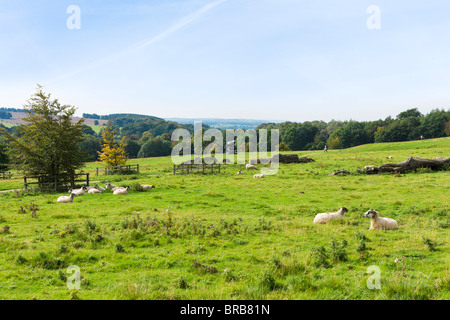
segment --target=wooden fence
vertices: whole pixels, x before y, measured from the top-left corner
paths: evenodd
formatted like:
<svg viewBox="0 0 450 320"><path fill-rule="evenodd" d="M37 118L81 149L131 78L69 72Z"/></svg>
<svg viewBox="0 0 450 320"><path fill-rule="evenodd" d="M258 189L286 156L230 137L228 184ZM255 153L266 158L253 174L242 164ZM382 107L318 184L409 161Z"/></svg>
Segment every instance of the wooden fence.
<svg viewBox="0 0 450 320"><path fill-rule="evenodd" d="M202 164L186 164L174 165L173 168L173 173L174 175L179 174L186 175L184 174L199 173L205 174L208 173L214 173L215 168L219 174L221 165L219 164L208 164L204 163Z"/></svg>
<svg viewBox="0 0 450 320"><path fill-rule="evenodd" d="M102 173L106 175L112 174L117 172L124 173L139 173L139 164L135 164L137 165L128 165L116 166L104 167L100 167L96 168L96 175L98 176L100 172L104 172Z"/></svg>
<svg viewBox="0 0 450 320"><path fill-rule="evenodd" d="M60 179L57 177L45 175L37 176L24 176L24 186L25 190L27 190L36 184L38 190L43 191L57 191L69 187L74 188L78 185L84 185L89 186L89 173L85 173L83 174L76 174L69 179ZM78 178L84 176L86 177L84 179ZM30 180L38 180L34 181L30 182Z"/></svg>
<svg viewBox="0 0 450 320"><path fill-rule="evenodd" d="M0 180L11 179L12 175L12 173L8 171L6 172L0 172Z"/></svg>

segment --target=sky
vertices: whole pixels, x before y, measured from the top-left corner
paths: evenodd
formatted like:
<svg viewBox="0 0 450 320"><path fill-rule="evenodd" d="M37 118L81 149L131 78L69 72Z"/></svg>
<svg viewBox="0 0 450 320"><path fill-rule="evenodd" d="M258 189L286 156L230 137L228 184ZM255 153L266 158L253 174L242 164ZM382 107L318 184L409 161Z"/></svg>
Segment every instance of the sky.
<svg viewBox="0 0 450 320"><path fill-rule="evenodd" d="M259 119L285 121L347 120L370 121L396 115L409 108L418 108L424 115L433 109L448 109L450 105L450 2L441 0L410 0L406 1L356 0L143 0L120 1L116 0L51 0L0 0L0 107L21 108L35 92L37 84L44 85L44 90L62 103L75 106L78 114L87 113L107 114L118 113L135 113L167 118L200 118Z"/></svg>

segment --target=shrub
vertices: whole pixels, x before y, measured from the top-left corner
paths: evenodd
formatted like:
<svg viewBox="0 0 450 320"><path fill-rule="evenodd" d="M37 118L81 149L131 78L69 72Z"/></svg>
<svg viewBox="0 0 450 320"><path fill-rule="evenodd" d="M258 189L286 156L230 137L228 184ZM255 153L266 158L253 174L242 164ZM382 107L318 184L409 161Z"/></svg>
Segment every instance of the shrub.
<svg viewBox="0 0 450 320"><path fill-rule="evenodd" d="M315 267L322 267L327 268L331 266L328 262L328 254L324 246L318 246L311 249L310 256L311 256L313 260L312 262Z"/></svg>
<svg viewBox="0 0 450 320"><path fill-rule="evenodd" d="M17 256L16 263L20 265L21 265L27 262L28 260L25 258L19 253L18 258Z"/></svg>
<svg viewBox="0 0 450 320"><path fill-rule="evenodd" d="M120 243L116 243L115 246L115 250L117 253L121 253L125 252L125 250L122 244Z"/></svg>
<svg viewBox="0 0 450 320"><path fill-rule="evenodd" d="M67 245L63 244L60 244L58 247L58 252L62 254L62 253L66 253L68 252L68 248Z"/></svg>
<svg viewBox="0 0 450 320"><path fill-rule="evenodd" d="M178 288L183 289L188 289L189 287L187 281L185 277L181 276L178 281L178 285L177 283Z"/></svg>
<svg viewBox="0 0 450 320"><path fill-rule="evenodd" d="M423 244L427 245L428 249L432 252L437 251L436 244L437 243L428 238L424 238L422 239L423 243Z"/></svg>
<svg viewBox="0 0 450 320"><path fill-rule="evenodd" d="M346 261L347 259L347 250L346 252L347 241L343 240L339 243L338 241L334 240L333 239L330 243L330 254L333 261Z"/></svg>

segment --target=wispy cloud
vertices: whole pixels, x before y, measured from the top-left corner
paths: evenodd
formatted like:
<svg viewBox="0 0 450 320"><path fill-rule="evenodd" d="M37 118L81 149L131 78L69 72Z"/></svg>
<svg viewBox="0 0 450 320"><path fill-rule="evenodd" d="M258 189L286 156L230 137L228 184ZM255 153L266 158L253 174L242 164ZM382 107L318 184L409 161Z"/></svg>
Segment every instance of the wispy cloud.
<svg viewBox="0 0 450 320"><path fill-rule="evenodd" d="M150 38L138 42L116 53L103 58L63 75L52 79L47 82L53 82L63 80L74 76L100 67L111 63L131 53L153 45L158 42L166 38L195 21L212 9L229 0L218 0L204 6L195 12L183 18L179 21L160 33Z"/></svg>

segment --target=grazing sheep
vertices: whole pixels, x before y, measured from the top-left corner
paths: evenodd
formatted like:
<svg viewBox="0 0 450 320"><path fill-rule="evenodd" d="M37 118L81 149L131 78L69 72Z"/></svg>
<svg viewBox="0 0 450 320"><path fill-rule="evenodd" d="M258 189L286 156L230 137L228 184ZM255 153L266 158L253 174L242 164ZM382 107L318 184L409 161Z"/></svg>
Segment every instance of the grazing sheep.
<svg viewBox="0 0 450 320"><path fill-rule="evenodd" d="M94 188L95 188L100 191L104 191L107 189L105 188L104 188L96 184L95 183Z"/></svg>
<svg viewBox="0 0 450 320"><path fill-rule="evenodd" d="M371 219L371 224L369 230L397 230L398 228L398 222L390 218L380 217L378 213L378 212L373 209L369 209L364 215L366 217L370 217Z"/></svg>
<svg viewBox="0 0 450 320"><path fill-rule="evenodd" d="M265 178L265 174L256 174L252 177L257 178Z"/></svg>
<svg viewBox="0 0 450 320"><path fill-rule="evenodd" d="M242 175L243 173L243 171L238 171L237 173L238 175Z"/></svg>
<svg viewBox="0 0 450 320"><path fill-rule="evenodd" d="M257 167L251 164L246 164L246 170L252 169L257 170Z"/></svg>
<svg viewBox="0 0 450 320"><path fill-rule="evenodd" d="M94 188L89 189L88 192L90 194L102 193L102 191L93 187Z"/></svg>
<svg viewBox="0 0 450 320"><path fill-rule="evenodd" d="M142 189L146 190L151 189L156 187L153 185L141 185Z"/></svg>
<svg viewBox="0 0 450 320"><path fill-rule="evenodd" d="M348 209L344 207L341 207L338 212L332 213L321 213L316 215L313 222L314 223L324 224L332 220L338 219L342 219L344 215L344 213L348 212Z"/></svg>
<svg viewBox="0 0 450 320"><path fill-rule="evenodd" d="M115 190L114 190L113 194L116 195L123 195L128 194L128 191L132 189L130 187L122 188L124 187L120 187Z"/></svg>
<svg viewBox="0 0 450 320"><path fill-rule="evenodd" d="M71 195L69 196L60 196L57 200L58 203L66 203L73 202L73 198L77 195L75 193L71 193Z"/></svg>

